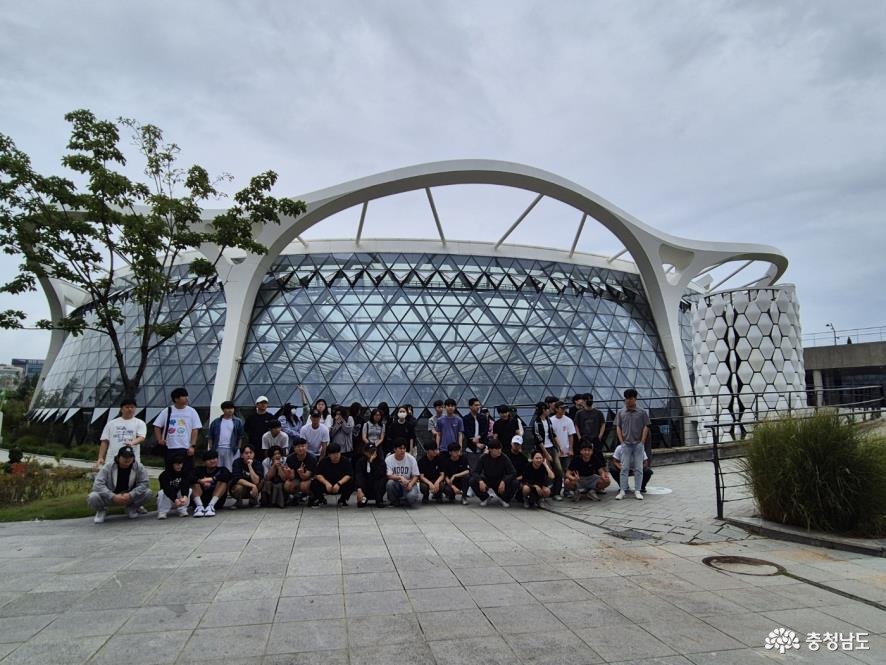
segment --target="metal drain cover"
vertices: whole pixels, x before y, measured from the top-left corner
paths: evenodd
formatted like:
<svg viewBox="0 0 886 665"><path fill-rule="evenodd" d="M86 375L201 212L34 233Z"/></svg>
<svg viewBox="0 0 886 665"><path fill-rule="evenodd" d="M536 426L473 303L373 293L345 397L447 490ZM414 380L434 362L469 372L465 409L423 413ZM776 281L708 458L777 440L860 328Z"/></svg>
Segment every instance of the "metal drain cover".
<svg viewBox="0 0 886 665"><path fill-rule="evenodd" d="M782 566L765 560L738 556L712 556L701 560L704 564L715 569L736 574L759 576L771 576L784 574L785 570Z"/></svg>

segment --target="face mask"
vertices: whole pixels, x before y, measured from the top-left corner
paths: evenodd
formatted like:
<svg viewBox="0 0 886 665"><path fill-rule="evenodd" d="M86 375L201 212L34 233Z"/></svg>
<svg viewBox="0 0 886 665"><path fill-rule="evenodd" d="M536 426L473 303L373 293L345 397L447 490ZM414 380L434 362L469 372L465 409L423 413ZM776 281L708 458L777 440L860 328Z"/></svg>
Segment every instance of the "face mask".
<svg viewBox="0 0 886 665"><path fill-rule="evenodd" d="M407 415L405 411L402 411L398 412L398 417L401 421L405 420L406 416Z"/></svg>

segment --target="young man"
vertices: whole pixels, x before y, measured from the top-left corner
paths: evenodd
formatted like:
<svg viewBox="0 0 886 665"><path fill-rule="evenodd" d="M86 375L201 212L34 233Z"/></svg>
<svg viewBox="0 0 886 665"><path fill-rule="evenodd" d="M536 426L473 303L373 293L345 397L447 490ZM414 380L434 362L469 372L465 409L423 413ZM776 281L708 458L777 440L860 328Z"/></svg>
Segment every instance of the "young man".
<svg viewBox="0 0 886 665"><path fill-rule="evenodd" d="M503 449L509 449L513 436L523 436L523 429L519 418L512 413L509 405L498 405L497 410L499 417L495 422L493 426L493 438L498 440L501 444Z"/></svg>
<svg viewBox="0 0 886 665"><path fill-rule="evenodd" d="M87 498L87 503L95 512L94 523L99 524L104 523L108 507L116 505L124 507L129 518L134 519L140 515L139 509L152 498L147 471L135 458L133 447L123 446L112 460L100 469L95 477L92 489Z"/></svg>
<svg viewBox="0 0 886 665"><path fill-rule="evenodd" d="M322 459L326 453L326 448L330 441L330 434L329 429L325 424L321 423L321 414L317 411L310 412L310 422L301 428L300 435L307 443L307 451L318 459Z"/></svg>
<svg viewBox="0 0 886 665"><path fill-rule="evenodd" d="M418 465L414 457L406 452L406 442L402 439L395 442L394 452L386 457L385 461L387 469L387 479L386 490L388 502L393 506L402 505L410 508L419 500L420 492L417 486L419 475Z"/></svg>
<svg viewBox="0 0 886 665"><path fill-rule="evenodd" d="M282 424L278 419L271 423L268 431L263 434L261 443L263 451L267 454L271 447L276 446L280 447L285 457L289 447L289 438L287 434L282 431Z"/></svg>
<svg viewBox="0 0 886 665"><path fill-rule="evenodd" d="M581 393L573 395L573 404L568 410L567 415L575 422L578 413L582 411L585 407L586 399L586 395Z"/></svg>
<svg viewBox="0 0 886 665"><path fill-rule="evenodd" d="M590 440L593 444L595 452L602 454L603 448L603 437L605 433L606 421L604 414L593 406L593 395L589 393L585 395L584 404L584 408L576 413L575 420L575 424L579 440Z"/></svg>
<svg viewBox="0 0 886 665"><path fill-rule="evenodd" d="M624 445L619 445L613 453L609 466L610 468L610 475L620 483ZM648 465L648 458L644 449L643 457L644 463L642 484L641 488L641 492L645 493L647 486L649 480L653 474L653 470ZM626 485L619 488L626 491L630 488ZM629 469L629 475L633 475L633 471Z"/></svg>
<svg viewBox="0 0 886 665"><path fill-rule="evenodd" d="M459 416L455 414L456 408L456 403L454 399L448 398L444 403L446 413L436 419L436 441L439 451L446 452L452 444L457 444L463 448L464 430L464 425L463 421Z"/></svg>
<svg viewBox="0 0 886 665"><path fill-rule="evenodd" d="M639 500L643 500L642 489L644 446L649 434L650 421L647 413L636 405L638 394L635 389L631 388L624 391L625 407L619 411L615 419L616 433L619 443L623 445L620 480L620 489L616 497L617 501L623 499L628 488L629 470L634 470L635 498Z"/></svg>
<svg viewBox="0 0 886 665"><path fill-rule="evenodd" d="M285 479L284 492L289 495L295 495L297 501L310 494L310 485L318 467L318 459L308 451L307 441L300 437L296 440L292 453L285 459Z"/></svg>
<svg viewBox="0 0 886 665"><path fill-rule="evenodd" d="M196 518L215 516L215 507L221 499L221 509L224 505L224 500L227 494L231 479L231 472L218 464L218 453L214 451L207 451L202 454L204 465L195 469L193 475L192 494L195 504L195 508L192 516Z"/></svg>
<svg viewBox="0 0 886 665"><path fill-rule="evenodd" d="M326 456L319 462L316 474L310 484L311 496L307 506L326 505L327 501L324 495L340 495L337 504L340 508L346 506L354 489L352 464L350 460L343 457L339 443L330 443L326 450Z"/></svg>
<svg viewBox="0 0 886 665"><path fill-rule="evenodd" d="M162 411L153 422L156 441L158 445L165 446L165 470L170 470L172 466L172 460L182 454L186 455L184 469L187 474L192 471L198 433L202 426L199 416L196 411L188 405L188 392L184 387L174 389L171 393L173 405Z"/></svg>
<svg viewBox="0 0 886 665"><path fill-rule="evenodd" d="M564 402L559 401L554 404L554 414L550 420L552 426L558 443L560 447L560 464L562 469L566 469L574 454L576 438L576 429L572 420L566 414L566 406Z"/></svg>
<svg viewBox="0 0 886 665"><path fill-rule="evenodd" d="M167 518L168 513L175 510L180 517L187 517L191 494L191 477L184 473L185 455L180 455L173 459L172 469L168 471L164 470L159 477L160 493L157 500L158 519L162 520Z"/></svg>
<svg viewBox="0 0 886 665"><path fill-rule="evenodd" d="M468 402L469 408L469 412L463 417L464 446L467 452L474 455L479 455L485 452L488 442L489 422L487 416L481 413L481 402L477 397L471 397Z"/></svg>
<svg viewBox="0 0 886 665"><path fill-rule="evenodd" d="M238 509L243 507L243 502L247 501L249 506L255 506L259 502L263 481L263 465L255 459L255 452L250 444L245 444L238 459L234 460L231 479L230 494L235 500L234 508Z"/></svg>
<svg viewBox="0 0 886 665"><path fill-rule="evenodd" d="M510 449L505 453L514 467L517 486L522 482L522 476L525 469L529 462L522 450L523 440L521 436L517 435L512 437Z"/></svg>
<svg viewBox="0 0 886 665"><path fill-rule="evenodd" d="M474 494L480 499L480 506L486 506L490 497L498 499L501 506L507 508L516 490L515 475L515 470L508 457L502 454L501 442L491 441L487 453L480 457L475 468L471 483Z"/></svg>
<svg viewBox="0 0 886 665"><path fill-rule="evenodd" d="M579 454L573 456L566 473L565 484L567 488L573 492L573 502L579 502L583 493L591 500L600 501L597 491L603 492L610 484L610 479L603 456L594 452L592 444L581 447Z"/></svg>
<svg viewBox="0 0 886 665"><path fill-rule="evenodd" d="M443 498L444 476L441 460L436 443L430 441L424 448L425 454L418 463L419 473L419 483L423 504L428 504L432 497L436 502L441 503Z"/></svg>
<svg viewBox="0 0 886 665"><path fill-rule="evenodd" d="M222 415L211 422L208 432L207 445L207 450L216 450L219 455L219 465L223 466L229 470L233 470L233 462L240 456L240 448L245 431L243 421L234 415L236 405L231 401L224 401L221 405Z"/></svg>
<svg viewBox="0 0 886 665"><path fill-rule="evenodd" d="M262 448L262 438L265 433L269 431L273 422L279 422L277 418L268 411L268 398L263 395L257 398L255 404L255 412L246 417L245 424L245 430L248 441L255 451L258 459L263 459L265 449Z"/></svg>
<svg viewBox="0 0 886 665"><path fill-rule="evenodd" d="M133 448L136 462L140 462L140 444L146 439L147 427L144 421L134 416L137 409L136 400L129 398L124 398L120 404L120 416L108 421L103 430L100 439L100 448L96 465L98 469L105 465L107 457L113 458L123 446L129 446Z"/></svg>
<svg viewBox="0 0 886 665"><path fill-rule="evenodd" d="M454 502L457 495L460 495L462 505L468 505L467 493L469 488L470 470L467 460L462 454L460 445L452 444L448 451L448 457L444 462L443 466L444 472L444 493L450 502Z"/></svg>
<svg viewBox="0 0 886 665"><path fill-rule="evenodd" d="M436 421L445 414L445 409L443 400L438 399L433 402L434 413L428 420L428 430L430 433L433 440L436 440Z"/></svg>

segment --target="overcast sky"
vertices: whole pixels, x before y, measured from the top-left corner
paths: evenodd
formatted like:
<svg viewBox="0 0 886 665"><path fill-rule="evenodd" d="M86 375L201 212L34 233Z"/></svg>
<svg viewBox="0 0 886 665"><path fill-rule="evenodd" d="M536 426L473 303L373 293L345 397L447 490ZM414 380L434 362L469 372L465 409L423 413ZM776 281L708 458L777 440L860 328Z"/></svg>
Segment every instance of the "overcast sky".
<svg viewBox="0 0 886 665"><path fill-rule="evenodd" d="M443 159L490 158L530 164L573 180L660 230L695 239L767 243L782 249L791 262L783 281L798 285L804 332L885 324L886 237L886 2L815 2L419 2L18 2L0 1L0 130L12 136L40 170L57 173L69 130L63 113L85 106L104 118L132 117L159 125L183 150L183 161L235 176L234 186L266 168L280 173L277 195L296 195L388 169ZM497 239L532 200L531 192L458 186L434 192L448 237ZM433 222L421 193L371 204L364 236L434 236ZM569 247L580 216L574 210L543 201L509 241ZM49 341L45 332L0 332L0 359L44 356ZM341 237L354 233L357 215L353 210L314 228L309 237ZM612 252L618 244L600 225L587 226L578 249L593 252ZM45 316L42 294L0 300L0 308L14 307ZM16 260L1 258L0 279L15 274Z"/></svg>

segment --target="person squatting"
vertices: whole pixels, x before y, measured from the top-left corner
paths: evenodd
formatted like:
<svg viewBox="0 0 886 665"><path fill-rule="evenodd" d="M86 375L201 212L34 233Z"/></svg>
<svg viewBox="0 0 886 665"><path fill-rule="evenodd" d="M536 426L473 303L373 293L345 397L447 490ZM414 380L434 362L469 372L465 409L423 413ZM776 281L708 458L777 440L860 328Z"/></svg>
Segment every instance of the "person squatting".
<svg viewBox="0 0 886 665"><path fill-rule="evenodd" d="M651 428L648 413L637 406L637 391L629 388L613 424L618 445L607 464L602 444L607 421L590 394L575 395L568 416L566 404L552 397L538 403L531 424L536 446L524 454L524 428L521 419L507 406L497 407L499 418L493 422L476 397L470 400L467 415L457 415L455 400L436 401L428 426L432 439L422 447L418 442L411 405L400 406L392 416L383 402L363 422L361 405L328 408L324 400L304 404L309 418L303 424L288 403L277 417L269 413L265 396L256 399L256 411L244 420L236 416L233 402L222 403L222 414L209 425L206 448L198 453L197 440L202 424L183 387L172 391L172 405L158 415L153 424L157 443L164 452L165 468L158 479L157 518L179 517L211 518L231 500L227 508L307 506L313 508L334 502L339 508L349 506L354 496L356 508L452 503L467 505L473 496L481 507L496 503L505 509L515 502L529 509L565 499L600 501L612 484L619 487L615 499L621 501L629 490L630 475L634 476L634 497L641 501L652 472L645 449ZM95 523L104 523L108 508L119 505L132 520L147 512L146 504L152 497L146 468L141 464L138 447L145 438L146 424L134 417L136 406L132 399L121 403L121 416L109 422L102 433L97 475L87 501L95 512Z"/></svg>

